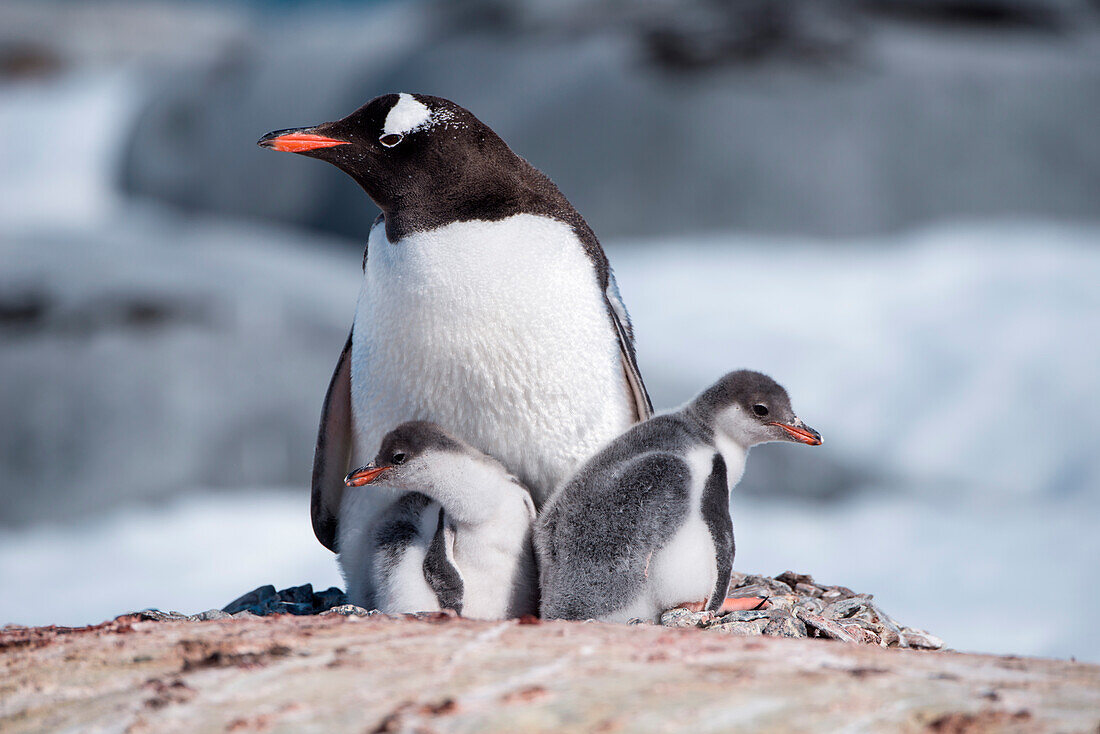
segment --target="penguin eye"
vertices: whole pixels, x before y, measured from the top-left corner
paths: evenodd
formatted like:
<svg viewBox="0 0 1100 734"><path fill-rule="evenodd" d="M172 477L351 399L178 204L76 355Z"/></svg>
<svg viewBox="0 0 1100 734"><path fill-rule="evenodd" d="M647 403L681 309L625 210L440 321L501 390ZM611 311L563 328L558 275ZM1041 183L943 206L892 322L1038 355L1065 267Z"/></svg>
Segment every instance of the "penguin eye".
<svg viewBox="0 0 1100 734"><path fill-rule="evenodd" d="M769 411L765 405L761 404L757 404L753 406L753 412L758 416L763 417L768 415Z"/></svg>
<svg viewBox="0 0 1100 734"><path fill-rule="evenodd" d="M379 141L384 147L391 148L397 145L403 140L403 136L399 134L384 134L379 139Z"/></svg>
<svg viewBox="0 0 1100 734"><path fill-rule="evenodd" d="M392 460L392 464L399 465L404 463L406 459L406 454L402 452L398 452L393 455Z"/></svg>

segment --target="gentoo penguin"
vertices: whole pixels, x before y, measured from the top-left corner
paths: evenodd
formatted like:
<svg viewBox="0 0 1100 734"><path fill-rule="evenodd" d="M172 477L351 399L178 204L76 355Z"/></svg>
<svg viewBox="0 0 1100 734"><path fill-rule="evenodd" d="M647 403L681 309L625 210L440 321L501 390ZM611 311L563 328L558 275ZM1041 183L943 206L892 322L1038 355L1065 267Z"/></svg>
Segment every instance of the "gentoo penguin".
<svg viewBox="0 0 1100 734"><path fill-rule="evenodd" d="M537 506L577 464L631 425L652 415L652 406L636 365L631 325L607 259L591 228L549 179L517 155L492 130L464 108L439 97L404 93L379 96L340 121L266 134L258 145L326 160L350 175L383 211L369 232L362 286L351 334L339 359L324 402L313 469L311 521L320 542L335 551L345 471L364 462L388 428L407 420L431 420L498 460L529 487ZM392 500L380 496L371 512L357 518L375 524Z"/></svg>
<svg viewBox="0 0 1100 734"><path fill-rule="evenodd" d="M589 619L624 622L634 618L657 621L664 610L679 606L716 610L722 607L732 568L734 543L729 506L730 489L740 480L749 448L758 443L787 440L819 446L821 436L795 416L785 389L767 376L753 371L730 372L679 411L659 415L628 430L582 465L555 493L536 520L535 538L542 592L541 611L544 618Z"/></svg>
<svg viewBox="0 0 1100 734"><path fill-rule="evenodd" d="M464 616L485 619L511 618L537 613L537 571L531 540L531 526L536 512L528 491L498 463L430 422L406 422L386 435L373 462L348 474L345 486L361 488L344 493L342 517L354 519L359 504L372 495L397 494L396 510L370 532L365 532L361 523L341 522L339 533L339 559L352 603L372 606L388 613L452 609ZM436 512L423 512L431 499L443 508Z"/></svg>

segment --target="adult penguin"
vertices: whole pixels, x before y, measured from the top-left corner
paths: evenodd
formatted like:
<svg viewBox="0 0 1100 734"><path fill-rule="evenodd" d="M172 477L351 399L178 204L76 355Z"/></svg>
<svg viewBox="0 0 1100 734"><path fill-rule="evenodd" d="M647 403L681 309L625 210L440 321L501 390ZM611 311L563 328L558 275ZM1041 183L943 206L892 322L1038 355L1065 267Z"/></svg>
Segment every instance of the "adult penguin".
<svg viewBox="0 0 1100 734"><path fill-rule="evenodd" d="M362 288L351 334L338 362L324 402L313 470L312 519L317 539L334 552L345 476L350 465L366 464L386 431L407 420L430 420L500 461L530 489L536 505L543 503L558 482L600 446L653 412L637 366L630 323L607 259L591 228L549 179L516 154L491 129L459 105L438 97L402 93L379 96L340 121L264 135L260 146L326 160L353 177L383 212L369 233ZM393 500L381 496L373 508L353 521L370 526Z"/></svg>

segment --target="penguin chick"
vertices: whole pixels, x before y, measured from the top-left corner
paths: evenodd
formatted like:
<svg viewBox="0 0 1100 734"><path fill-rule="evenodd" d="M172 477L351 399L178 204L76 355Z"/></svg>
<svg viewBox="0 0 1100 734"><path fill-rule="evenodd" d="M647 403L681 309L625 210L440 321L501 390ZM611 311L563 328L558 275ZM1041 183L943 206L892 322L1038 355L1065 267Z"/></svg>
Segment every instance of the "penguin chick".
<svg viewBox="0 0 1100 734"><path fill-rule="evenodd" d="M541 615L545 618L580 619L625 622L633 618L658 621L663 611L680 605L717 611L723 604L732 569L734 542L729 506L730 490L741 477L749 447L769 441L793 441L819 446L822 437L794 414L786 390L769 377L753 371L732 371L678 411L659 415L628 430L579 467L551 498L536 521L535 536L541 587Z"/></svg>
<svg viewBox="0 0 1100 734"><path fill-rule="evenodd" d="M365 534L355 522L340 522L339 558L352 603L364 601L364 589L373 586L373 605L389 614L450 608L464 616L485 619L510 618L537 613L537 570L531 540L531 525L536 515L529 492L497 462L430 422L416 421L402 424L385 436L375 461L346 475L345 486L362 489L345 493L341 516L353 515L357 495L384 490L397 491L405 495L397 502L410 504L409 513L391 513L388 522ZM422 512L433 500L441 509L436 513Z"/></svg>

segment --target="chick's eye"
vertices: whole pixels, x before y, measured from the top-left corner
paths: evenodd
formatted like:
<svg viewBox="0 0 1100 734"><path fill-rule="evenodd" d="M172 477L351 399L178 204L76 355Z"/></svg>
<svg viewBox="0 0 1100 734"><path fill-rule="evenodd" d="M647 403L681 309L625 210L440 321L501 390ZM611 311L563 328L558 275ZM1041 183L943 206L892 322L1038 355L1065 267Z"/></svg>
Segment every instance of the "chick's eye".
<svg viewBox="0 0 1100 734"><path fill-rule="evenodd" d="M406 455L402 452L398 452L393 455L392 460L392 464L403 464L406 459Z"/></svg>
<svg viewBox="0 0 1100 734"><path fill-rule="evenodd" d="M399 134L386 134L379 137L379 142L385 147L392 148L402 141L403 136Z"/></svg>
<svg viewBox="0 0 1100 734"><path fill-rule="evenodd" d="M756 415L762 417L767 416L769 412L768 408L765 405L759 404L753 406L753 410Z"/></svg>

